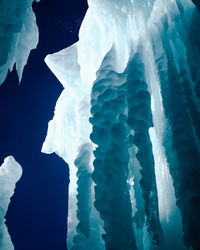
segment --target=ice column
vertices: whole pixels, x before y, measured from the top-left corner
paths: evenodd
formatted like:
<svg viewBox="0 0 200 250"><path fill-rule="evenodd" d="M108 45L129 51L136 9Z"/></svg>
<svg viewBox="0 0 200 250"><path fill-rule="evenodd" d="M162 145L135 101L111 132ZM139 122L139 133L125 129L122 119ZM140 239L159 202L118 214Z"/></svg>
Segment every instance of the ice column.
<svg viewBox="0 0 200 250"><path fill-rule="evenodd" d="M5 216L10 202L10 198L13 196L16 184L20 178L22 174L22 169L21 167L15 160L12 156L8 156L10 157L5 158L4 162L0 167L0 219L0 250L14 250L14 246L13 245L7 228L5 224Z"/></svg>

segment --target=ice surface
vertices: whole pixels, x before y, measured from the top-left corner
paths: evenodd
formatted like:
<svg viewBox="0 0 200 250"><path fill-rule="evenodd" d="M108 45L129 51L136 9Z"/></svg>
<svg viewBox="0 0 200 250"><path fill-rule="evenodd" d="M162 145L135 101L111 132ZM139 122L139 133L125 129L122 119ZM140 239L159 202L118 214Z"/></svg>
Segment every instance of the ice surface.
<svg viewBox="0 0 200 250"><path fill-rule="evenodd" d="M13 196L16 184L16 182L18 182L21 177L22 173L22 169L21 167L15 160L12 156L10 156L4 159L4 163L0 166L0 187L1 185L0 192L0 250L14 250L14 246L13 245L7 228L5 224L5 218L8 207L10 202L10 198Z"/></svg>
<svg viewBox="0 0 200 250"><path fill-rule="evenodd" d="M161 249L179 249L183 250L187 247L200 248L198 237L199 233L198 221L200 217L198 179L200 175L198 167L200 160L200 136L199 132L200 116L199 90L200 82L200 57L199 36L195 39L197 32L196 23L200 24L200 16L192 2L188 0L152 1L112 0L88 0L89 7L80 29L78 42L66 49L46 57L46 63L64 86L64 90L57 102L53 120L49 122L47 136L41 151L48 153L55 152L69 164L70 172L68 232L67 240L69 249L136 249L140 250Z"/></svg>
<svg viewBox="0 0 200 250"><path fill-rule="evenodd" d="M38 32L38 28L36 24L35 14L33 12L32 8L32 4L33 0L2 0L0 3L0 41L1 39L0 48L0 84L2 84L5 79L9 70L11 72L15 64L19 80L21 80L24 66L26 65L30 52L33 49L37 47L39 33ZM39 2L39 0L36 1Z"/></svg>

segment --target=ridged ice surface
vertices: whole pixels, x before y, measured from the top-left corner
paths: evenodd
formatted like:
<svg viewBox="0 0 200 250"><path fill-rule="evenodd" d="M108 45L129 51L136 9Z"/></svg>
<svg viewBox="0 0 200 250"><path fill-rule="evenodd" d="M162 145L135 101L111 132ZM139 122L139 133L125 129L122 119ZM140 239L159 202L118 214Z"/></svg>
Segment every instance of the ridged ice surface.
<svg viewBox="0 0 200 250"><path fill-rule="evenodd" d="M7 75L8 71L11 71L16 63L16 69L20 80L21 80L24 66L26 65L30 52L33 49L37 47L39 33L38 28L36 24L35 15L32 9L32 2L35 0L1 0L0 3L0 66L0 84L2 84L5 79Z"/></svg>
<svg viewBox="0 0 200 250"><path fill-rule="evenodd" d="M69 249L147 250L158 249L173 250L178 249L183 250L188 248L196 250L200 248L199 234L200 206L199 182L200 174L200 102L200 35L198 29L200 22L200 14L191 0L142 0L88 0L89 7L80 29L78 42L70 47L59 52L46 57L45 61L63 85L64 89L56 105L54 118L49 123L47 136L42 151L48 153L55 152L69 164L70 170L69 199L68 233L67 240Z"/></svg>
<svg viewBox="0 0 200 250"><path fill-rule="evenodd" d="M13 196L16 184L21 177L22 173L22 169L21 167L15 160L12 156L8 156L10 157L5 158L4 162L0 167L0 219L0 250L14 250L14 246L13 245L7 228L5 224L5 218L8 207L10 202L10 198Z"/></svg>

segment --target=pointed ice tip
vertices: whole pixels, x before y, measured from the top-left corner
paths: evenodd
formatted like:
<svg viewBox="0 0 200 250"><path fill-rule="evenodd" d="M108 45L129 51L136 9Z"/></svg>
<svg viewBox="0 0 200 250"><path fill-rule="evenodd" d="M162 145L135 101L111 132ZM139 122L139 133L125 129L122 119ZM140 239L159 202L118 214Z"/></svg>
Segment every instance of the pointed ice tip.
<svg viewBox="0 0 200 250"><path fill-rule="evenodd" d="M65 89L66 87L70 92L70 93L75 95L75 96L79 95L80 90L81 86L80 81L81 83L80 76L80 67L78 63L77 43L76 43L71 46L56 53L50 54L46 56L44 60L47 65L61 83Z"/></svg>
<svg viewBox="0 0 200 250"><path fill-rule="evenodd" d="M22 75L17 76L19 77L19 86L20 84L22 79Z"/></svg>
<svg viewBox="0 0 200 250"><path fill-rule="evenodd" d="M49 63L50 54L46 56L44 60L48 67Z"/></svg>

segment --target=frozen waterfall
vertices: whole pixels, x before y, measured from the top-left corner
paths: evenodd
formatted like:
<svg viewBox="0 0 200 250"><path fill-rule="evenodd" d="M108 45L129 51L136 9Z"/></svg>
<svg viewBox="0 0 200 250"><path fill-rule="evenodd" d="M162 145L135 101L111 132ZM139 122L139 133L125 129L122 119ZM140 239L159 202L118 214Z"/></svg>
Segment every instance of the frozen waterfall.
<svg viewBox="0 0 200 250"><path fill-rule="evenodd" d="M70 168L68 233L67 237L68 249L93 249L124 250L134 249L143 250L162 249L169 250L200 249L199 235L200 213L200 104L200 36L199 32L200 16L196 6L189 0L88 0L89 7L80 29L78 42L70 47L46 57L46 63L62 84L64 89L56 104L54 118L49 123L47 135L42 151L46 153L56 153L68 163Z"/></svg>

